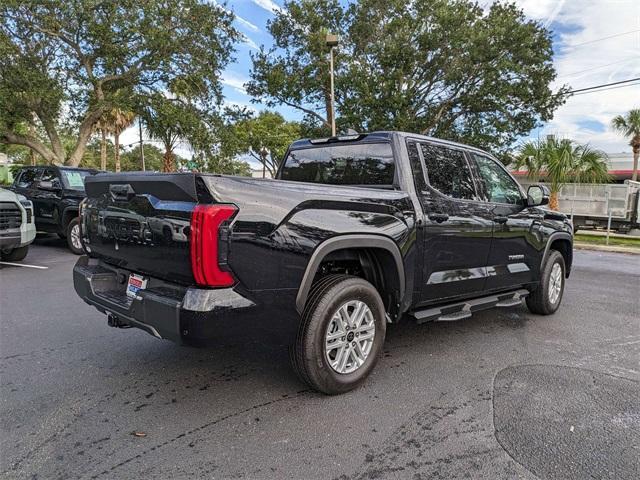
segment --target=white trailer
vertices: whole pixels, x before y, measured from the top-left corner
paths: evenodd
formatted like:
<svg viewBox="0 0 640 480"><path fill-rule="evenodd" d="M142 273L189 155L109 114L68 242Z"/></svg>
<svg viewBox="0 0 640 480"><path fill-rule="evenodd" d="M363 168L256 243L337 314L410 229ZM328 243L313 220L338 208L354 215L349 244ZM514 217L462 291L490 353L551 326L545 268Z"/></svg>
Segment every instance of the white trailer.
<svg viewBox="0 0 640 480"><path fill-rule="evenodd" d="M575 229L603 227L625 232L633 228L637 228L640 217L640 183L627 180L622 184L567 184L562 187L559 193L559 210L571 217ZM534 182L522 179L521 183L525 188Z"/></svg>

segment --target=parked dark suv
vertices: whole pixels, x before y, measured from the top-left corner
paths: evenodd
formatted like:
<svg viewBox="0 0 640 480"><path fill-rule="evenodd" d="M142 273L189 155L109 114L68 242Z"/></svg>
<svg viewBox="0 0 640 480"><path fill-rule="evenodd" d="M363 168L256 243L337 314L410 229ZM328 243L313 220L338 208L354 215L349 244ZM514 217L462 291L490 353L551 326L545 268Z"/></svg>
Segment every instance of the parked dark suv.
<svg viewBox="0 0 640 480"><path fill-rule="evenodd" d="M549 200L546 187L533 185L526 194L503 166L488 153L468 146L403 132L375 132L371 134L297 141L290 147L274 180L192 173L174 174L101 174L86 179L87 199L81 206L82 240L88 255L80 257L73 271L76 293L107 316L112 327L138 327L157 337L195 346L232 338L290 344L293 367L304 381L319 391L333 394L348 391L364 381L382 350L387 324L414 318L417 322L462 320L485 308L519 306L524 298L531 312L548 316L558 310L572 262L572 227L566 216L543 207Z"/></svg>
<svg viewBox="0 0 640 480"><path fill-rule="evenodd" d="M84 178L98 172L97 170L50 166L23 167L18 173L11 188L15 192L23 195L33 202L35 221L38 231L56 233L62 238L66 238L70 250L77 255L83 253L80 236L78 216L79 204L85 197Z"/></svg>

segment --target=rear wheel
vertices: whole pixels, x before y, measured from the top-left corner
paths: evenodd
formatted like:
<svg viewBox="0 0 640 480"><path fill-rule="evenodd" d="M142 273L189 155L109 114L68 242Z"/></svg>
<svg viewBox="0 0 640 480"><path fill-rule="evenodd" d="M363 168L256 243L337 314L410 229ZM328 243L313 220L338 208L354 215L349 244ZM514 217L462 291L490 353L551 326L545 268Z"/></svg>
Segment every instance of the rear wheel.
<svg viewBox="0 0 640 480"><path fill-rule="evenodd" d="M555 250L551 250L542 269L540 283L537 289L530 293L526 300L527 306L532 313L547 315L554 313L559 307L563 296L565 279L565 264L564 259L561 253Z"/></svg>
<svg viewBox="0 0 640 480"><path fill-rule="evenodd" d="M79 255L83 254L83 250L81 240L79 218L73 218L67 226L66 233L66 237L69 249L75 254Z"/></svg>
<svg viewBox="0 0 640 480"><path fill-rule="evenodd" d="M295 344L292 348L292 361L294 368L302 379L314 389L327 394L339 394L354 389L362 383L374 368L383 346L386 331L385 312L382 300L373 285L361 278L344 275L333 275L320 280L312 289L302 319L299 333Z"/></svg>
<svg viewBox="0 0 640 480"><path fill-rule="evenodd" d="M4 261L14 262L23 260L28 254L28 245L22 247L16 248L9 251L0 251L0 258Z"/></svg>

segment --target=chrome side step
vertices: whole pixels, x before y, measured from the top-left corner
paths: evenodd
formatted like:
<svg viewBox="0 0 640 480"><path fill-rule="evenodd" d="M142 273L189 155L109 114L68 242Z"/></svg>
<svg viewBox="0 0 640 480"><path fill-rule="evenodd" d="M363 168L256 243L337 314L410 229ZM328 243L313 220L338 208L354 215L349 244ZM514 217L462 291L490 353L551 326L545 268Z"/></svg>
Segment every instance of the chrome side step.
<svg viewBox="0 0 640 480"><path fill-rule="evenodd" d="M511 307L520 305L523 298L529 295L529 291L525 289L519 289L519 290L482 297L451 304L415 311L411 313L416 319L418 324L433 321L454 321L469 318L475 312L496 307Z"/></svg>

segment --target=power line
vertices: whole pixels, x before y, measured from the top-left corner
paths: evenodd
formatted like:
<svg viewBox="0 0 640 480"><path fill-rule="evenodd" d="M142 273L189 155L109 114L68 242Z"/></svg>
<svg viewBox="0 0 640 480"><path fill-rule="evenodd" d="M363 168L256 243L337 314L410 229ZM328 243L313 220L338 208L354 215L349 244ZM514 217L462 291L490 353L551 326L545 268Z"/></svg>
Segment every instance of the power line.
<svg viewBox="0 0 640 480"><path fill-rule="evenodd" d="M578 93L572 96L577 96L584 95L592 93L597 93L612 90L629 87L632 86L640 85L640 81L636 83L630 83L606 88Z"/></svg>
<svg viewBox="0 0 640 480"><path fill-rule="evenodd" d="M604 84L578 89L572 90L567 93L570 94L575 94L580 92L584 92L599 89L605 87L623 84L634 82L640 80L640 76L635 78L629 79L621 81Z"/></svg>
<svg viewBox="0 0 640 480"><path fill-rule="evenodd" d="M629 31L616 34L591 40L577 44L571 45L567 45L566 48L574 48L585 45L595 43L612 38L614 38L634 33L639 32L640 32L640 28L635 30Z"/></svg>

